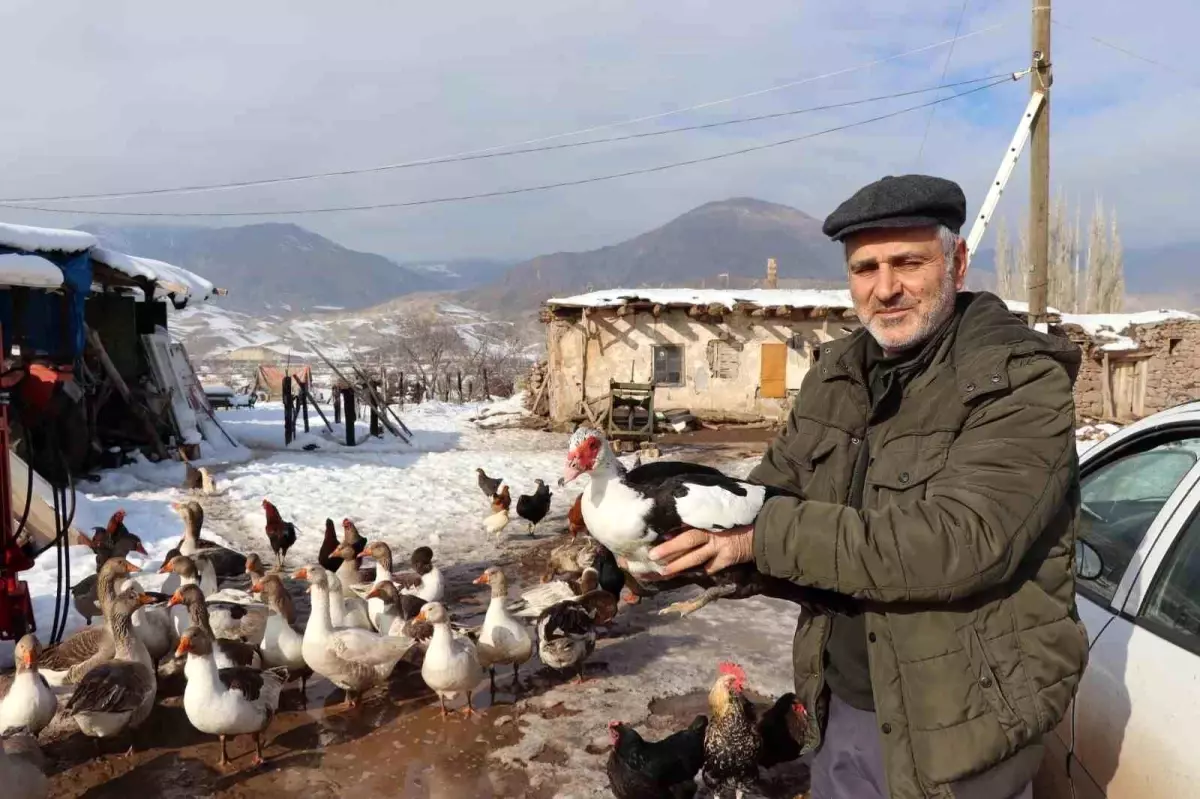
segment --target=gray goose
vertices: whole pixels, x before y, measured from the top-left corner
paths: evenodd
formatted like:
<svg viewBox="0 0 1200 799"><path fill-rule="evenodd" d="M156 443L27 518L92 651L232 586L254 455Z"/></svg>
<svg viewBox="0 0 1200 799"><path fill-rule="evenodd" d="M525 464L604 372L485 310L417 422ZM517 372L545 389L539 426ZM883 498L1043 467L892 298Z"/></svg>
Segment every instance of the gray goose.
<svg viewBox="0 0 1200 799"><path fill-rule="evenodd" d="M178 546L179 553L194 558L204 558L212 564L218 578L235 578L244 573L246 558L244 554L202 538L200 535L204 520L204 509L198 502L193 500L185 503L176 503L174 507L184 520L185 526L183 537Z"/></svg>
<svg viewBox="0 0 1200 799"><path fill-rule="evenodd" d="M172 596L168 604L172 607L182 604L186 607L191 627L199 628L213 640L214 655L218 668L238 667L262 668L261 656L257 646L239 639L219 637L215 634L210 621L210 609L200 588L193 584L180 586Z"/></svg>
<svg viewBox="0 0 1200 799"><path fill-rule="evenodd" d="M147 594L126 591L115 598L108 610L108 624L115 648L115 659L90 669L82 678L65 706L65 712L74 718L82 734L96 739L116 737L137 728L149 715L154 706L157 684L154 666L145 645L133 634L132 615L138 607L152 603L155 599ZM133 754L132 740L126 756Z"/></svg>
<svg viewBox="0 0 1200 799"><path fill-rule="evenodd" d="M112 658L115 650L108 623L88 627L78 631L56 645L43 651L39 659L39 670L51 685L67 685L77 683L89 669ZM139 569L123 557L112 557L105 562L98 573L97 588L101 614L107 617L111 604L117 595L120 582Z"/></svg>

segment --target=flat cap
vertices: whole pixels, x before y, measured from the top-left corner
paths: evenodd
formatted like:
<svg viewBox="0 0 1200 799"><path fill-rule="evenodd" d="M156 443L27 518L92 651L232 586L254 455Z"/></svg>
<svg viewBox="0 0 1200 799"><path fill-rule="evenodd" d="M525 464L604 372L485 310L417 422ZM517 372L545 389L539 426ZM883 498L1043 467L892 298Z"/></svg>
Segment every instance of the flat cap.
<svg viewBox="0 0 1200 799"><path fill-rule="evenodd" d="M966 218L966 199L961 187L953 181L928 175L905 175L901 176L887 176L862 188L836 208L826 219L823 225L823 232L835 241L857 231L874 228L905 228L944 225L958 234Z"/></svg>

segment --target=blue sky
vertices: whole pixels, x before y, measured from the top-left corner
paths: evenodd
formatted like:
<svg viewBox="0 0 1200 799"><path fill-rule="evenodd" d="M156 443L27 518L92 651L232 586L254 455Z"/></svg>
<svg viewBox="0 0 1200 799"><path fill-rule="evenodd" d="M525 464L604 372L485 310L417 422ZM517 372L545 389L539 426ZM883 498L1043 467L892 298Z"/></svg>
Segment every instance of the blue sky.
<svg viewBox="0 0 1200 799"><path fill-rule="evenodd" d="M0 137L1 197L124 190L374 165L517 142L703 103L859 65L953 37L962 0L756 0L752 3L552 0L403 4L217 0L187 7L136 0L103 4L9 0L0 11L0 71L7 75L5 136ZM1200 13L1195 0L1055 0L1052 175L1055 189L1088 207L1097 195L1117 209L1127 245L1198 239L1192 219L1200 184L1200 118L1193 111L1200 88L1200 52L1190 44ZM428 207L286 218L355 247L411 259L469 255L514 257L603 246L642 232L707 201L746 195L792 205L821 218L859 186L882 175L915 170L928 110L788 146L692 167L537 194ZM925 101L919 97L722 129L551 153L210 194L79 203L70 207L125 211L237 211L403 201L569 180L693 158L823 129ZM974 208L981 201L1029 93L1024 81L937 106L919 168L961 181ZM730 103L595 134L604 136L767 113L937 85L950 50L944 45L910 57ZM1029 0L969 0L962 32L985 31L955 44L946 77L950 82L1021 69L1030 61ZM1025 210L1027 160L1023 160L999 211L1014 223ZM94 217L0 209L0 220L72 226ZM1176 72L1144 63L1088 39L1090 34L1164 63Z"/></svg>

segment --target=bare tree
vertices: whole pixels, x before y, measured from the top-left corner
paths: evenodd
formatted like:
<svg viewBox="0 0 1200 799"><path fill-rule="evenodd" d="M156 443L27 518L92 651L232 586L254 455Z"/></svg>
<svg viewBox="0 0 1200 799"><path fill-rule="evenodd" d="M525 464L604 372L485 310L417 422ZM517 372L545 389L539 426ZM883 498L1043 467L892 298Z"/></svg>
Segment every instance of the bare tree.
<svg viewBox="0 0 1200 799"><path fill-rule="evenodd" d="M1049 305L1063 311L1074 312L1078 310L1076 291L1076 259L1079 248L1079 231L1070 223L1065 196L1060 192L1051 210L1049 244L1048 281L1047 300Z"/></svg>
<svg viewBox="0 0 1200 799"><path fill-rule="evenodd" d="M1115 210L1111 216L1109 227L1109 237L1106 242L1103 264L1103 273L1100 282L1101 290L1098 300L1098 312L1113 313L1121 311L1124 303L1125 286L1123 264L1123 250L1118 230Z"/></svg>
<svg viewBox="0 0 1200 799"><path fill-rule="evenodd" d="M422 394L438 396L435 387L438 376L444 372L447 363L466 350L456 330L451 326L431 317L416 317L405 322L397 339L397 355L407 364L407 370L422 387Z"/></svg>

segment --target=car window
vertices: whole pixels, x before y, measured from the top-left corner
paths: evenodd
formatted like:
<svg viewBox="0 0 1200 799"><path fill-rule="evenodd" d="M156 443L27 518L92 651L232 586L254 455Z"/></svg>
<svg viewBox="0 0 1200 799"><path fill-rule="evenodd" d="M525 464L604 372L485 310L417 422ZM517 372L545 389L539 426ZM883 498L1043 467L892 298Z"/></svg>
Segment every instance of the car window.
<svg viewBox="0 0 1200 799"><path fill-rule="evenodd" d="M1200 648L1200 511L1194 515L1173 546L1172 550L1160 568L1141 615L1163 631L1175 634L1171 637L1192 649Z"/></svg>
<svg viewBox="0 0 1200 799"><path fill-rule="evenodd" d="M1083 581L1077 584L1080 592L1102 605L1110 603L1125 572L1145 534L1175 488L1196 462L1200 448L1200 438L1187 438L1162 443L1152 448L1135 452L1099 467L1081 480L1082 507L1080 536L1098 551L1104 564L1101 574L1096 580Z"/></svg>

